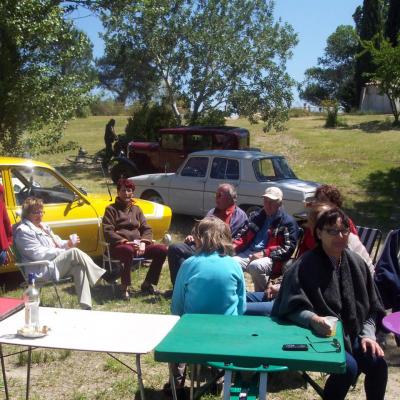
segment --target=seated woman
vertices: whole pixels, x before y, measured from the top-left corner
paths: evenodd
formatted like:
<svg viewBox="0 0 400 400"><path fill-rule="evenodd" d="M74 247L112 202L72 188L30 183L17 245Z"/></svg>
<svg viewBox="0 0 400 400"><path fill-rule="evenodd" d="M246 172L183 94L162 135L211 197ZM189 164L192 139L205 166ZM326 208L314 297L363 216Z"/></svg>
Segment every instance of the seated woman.
<svg viewBox="0 0 400 400"><path fill-rule="evenodd" d="M184 261L178 273L173 293L171 309L173 314L180 315L187 313L200 313L234 315L243 314L245 309L245 284L242 270L238 263L230 256L234 254L230 230L227 224L213 215L205 218L195 225L192 234L196 247L196 254Z"/></svg>
<svg viewBox="0 0 400 400"><path fill-rule="evenodd" d="M250 292L246 293L247 305L246 315L270 315L273 304L273 299L278 294L280 287L280 283L276 282L271 282L266 288L265 292ZM301 257L305 252L314 248L315 248L316 244L313 233L318 216L324 212L335 208L337 208L330 203L320 203L314 202L308 211L308 216L306 226L306 231L310 232L309 236L304 236L304 240L300 243L297 258ZM361 242L358 236L351 232L350 232L348 237L347 248L360 255L367 264L372 275L374 271L374 266L370 257L367 251Z"/></svg>
<svg viewBox="0 0 400 400"><path fill-rule="evenodd" d="M297 324L314 330L317 335L328 336L332 334L331 327L324 317L334 316L340 319L343 325L346 355L346 372L342 374L330 374L324 389L324 399L340 400L345 398L348 391L360 371L366 374L365 383L366 399L384 399L387 380L387 365L383 357L384 353L375 338L376 322L382 318L384 311L367 265L361 257L347 248L350 226L348 218L340 209L336 208L324 212L318 217L314 231L317 246L303 255L285 274L280 291L275 301L272 311L272 316L289 319Z"/></svg>
<svg viewBox="0 0 400 400"><path fill-rule="evenodd" d="M158 293L153 285L157 285L160 277L162 267L167 255L167 248L165 245L152 243L152 229L148 224L141 209L135 203L133 197L135 186L133 182L125 179L120 179L117 184L117 196L114 203L106 208L103 223L104 238L110 245L110 252L112 257L118 259L122 263L121 284L122 298L129 301L130 295L128 288L131 284L131 268L136 257L143 257L152 261L145 279L141 286L141 290L146 293L153 294Z"/></svg>
<svg viewBox="0 0 400 400"><path fill-rule="evenodd" d="M21 262L25 262L47 260L51 261L49 266L31 266L26 269L28 273L35 273L37 279L43 281L54 280L56 281L68 275L72 275L80 305L82 309L91 309L92 305L90 287L95 285L105 272L105 270L96 265L87 254L75 247L71 240L63 240L58 236L53 233L50 227L42 222L44 213L43 208L43 201L35 197L28 197L24 202L22 206L22 221L13 226L14 243L21 258ZM78 237L76 243L80 243Z"/></svg>
<svg viewBox="0 0 400 400"><path fill-rule="evenodd" d="M231 234L229 226L220 219L214 216L209 216L198 222L193 229L192 234L196 247L196 254L184 261L178 272L174 288L171 307L172 313L180 316L187 313L235 315L243 314L246 306L245 299L245 283L242 268L232 257L234 253ZM178 388L183 388L185 375L185 364L174 365L174 374Z"/></svg>

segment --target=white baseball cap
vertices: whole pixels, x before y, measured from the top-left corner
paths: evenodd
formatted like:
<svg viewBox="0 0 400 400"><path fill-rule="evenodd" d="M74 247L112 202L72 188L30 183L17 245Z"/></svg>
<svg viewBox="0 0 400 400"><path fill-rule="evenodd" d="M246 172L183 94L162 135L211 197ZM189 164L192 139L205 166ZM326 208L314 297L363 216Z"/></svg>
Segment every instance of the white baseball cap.
<svg viewBox="0 0 400 400"><path fill-rule="evenodd" d="M281 190L277 187L270 187L266 189L264 195L263 193L263 197L267 197L272 200L278 201L282 201L283 197L283 194Z"/></svg>

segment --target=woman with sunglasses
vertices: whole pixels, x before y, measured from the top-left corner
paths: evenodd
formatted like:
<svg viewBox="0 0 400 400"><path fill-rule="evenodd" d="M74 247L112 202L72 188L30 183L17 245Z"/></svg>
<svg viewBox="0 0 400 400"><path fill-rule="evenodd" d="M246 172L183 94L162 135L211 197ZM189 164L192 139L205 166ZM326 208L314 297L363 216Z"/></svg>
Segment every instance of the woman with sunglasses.
<svg viewBox="0 0 400 400"><path fill-rule="evenodd" d="M72 275L80 305L82 309L91 309L92 305L90 287L95 285L106 271L95 264L87 254L75 247L80 242L78 237L73 240L62 240L59 236L55 235L49 226L42 221L44 213L42 199L34 197L28 197L24 202L22 206L22 221L13 226L14 243L21 259L21 262L26 262L47 260L51 263L47 266L42 264L37 266L29 266L26 273L34 273L37 280L41 281L58 280L63 277Z"/></svg>
<svg viewBox="0 0 400 400"><path fill-rule="evenodd" d="M365 261L357 254L346 248L350 231L349 219L339 208L333 208L319 215L314 228L314 234L317 244L315 248L305 253L286 273L272 310L272 316L287 318L300 325L312 329L317 335L328 336L333 334L331 326L325 317L332 316L339 318L343 325L346 356L346 372L342 374L331 374L326 383L324 390L324 400L344 399L350 387L354 382L359 372L365 373L365 390L367 399L384 399L387 380L387 365L383 357L384 353L375 338L376 324L385 314L374 285L372 276Z"/></svg>

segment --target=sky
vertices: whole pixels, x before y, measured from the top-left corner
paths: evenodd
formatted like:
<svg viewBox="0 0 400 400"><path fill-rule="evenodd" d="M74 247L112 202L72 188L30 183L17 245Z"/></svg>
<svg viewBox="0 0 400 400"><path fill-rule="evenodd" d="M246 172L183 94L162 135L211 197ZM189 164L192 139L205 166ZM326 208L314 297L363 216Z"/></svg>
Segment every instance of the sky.
<svg viewBox="0 0 400 400"><path fill-rule="evenodd" d="M287 64L287 70L290 76L297 81L302 82L305 70L317 64L317 59L323 55L328 36L334 32L339 25L355 25L352 16L357 6L362 4L364 0L275 0L275 19L281 18L283 22L291 24L298 35L299 44L293 49L293 57ZM104 45L98 34L103 30L101 22L86 9L82 9L75 12L73 16L75 24L81 29L86 32L93 43L94 56L99 57L103 55L104 51ZM294 102L293 106L301 106L302 102L299 100L297 92L294 90Z"/></svg>

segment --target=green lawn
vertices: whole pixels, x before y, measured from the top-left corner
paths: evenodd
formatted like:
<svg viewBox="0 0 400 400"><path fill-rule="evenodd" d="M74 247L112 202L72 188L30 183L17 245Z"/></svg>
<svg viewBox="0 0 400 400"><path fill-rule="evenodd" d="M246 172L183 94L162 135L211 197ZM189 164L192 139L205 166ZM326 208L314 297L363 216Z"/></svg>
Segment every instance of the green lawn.
<svg viewBox="0 0 400 400"><path fill-rule="evenodd" d="M343 191L346 198L345 207L356 223L380 227L386 231L398 226L399 210L397 203L399 196L400 169L398 156L400 149L399 130L391 130L385 116L352 116L342 117L347 126L336 130L323 129L324 121L320 116L292 119L288 124L288 129L281 133L263 133L260 125L250 126L245 120L231 121L227 123L247 127L252 133L252 147L260 147L266 151L284 154L300 178L335 184ZM116 363L112 358L103 354L46 350L36 350L33 369L31 399L106 400L139 398L138 389L130 371ZM135 294L128 304L114 297L109 286L101 284L93 290L94 309L123 312L168 313L170 301L160 296L143 296L138 292L145 273L144 269L133 273L133 287ZM103 148L104 126L111 117L92 117L70 121L64 140L75 140L91 154ZM70 167L65 159L67 154L53 154L38 158L55 166L75 183L92 191L105 191L106 187L100 172L94 169ZM268 397L272 400L293 399L316 399L317 395L310 388L306 389L296 372L274 374L269 388L273 393ZM163 399L161 388L168 378L167 368L165 364L155 362L151 353L145 357L143 367L147 400ZM24 399L25 366L26 356L13 356L6 359L11 398ZM400 356L391 339L390 345L386 350L391 367L387 399L397 399L400 383L398 368ZM176 240L180 240L191 228L194 219L174 215L171 230ZM61 294L65 307L78 308L77 301L72 284L62 286ZM52 306L56 304L51 288L44 288L41 298L43 305ZM171 287L167 264L163 269L159 287L164 290ZM352 400L364 398L361 378L355 390L347 397ZM127 117L115 117L117 133L122 133ZM6 296L21 297L22 289L8 290ZM17 347L3 346L6 353L16 351ZM124 361L132 365L133 357L123 356ZM209 400L218 399L214 396L207 396Z"/></svg>

